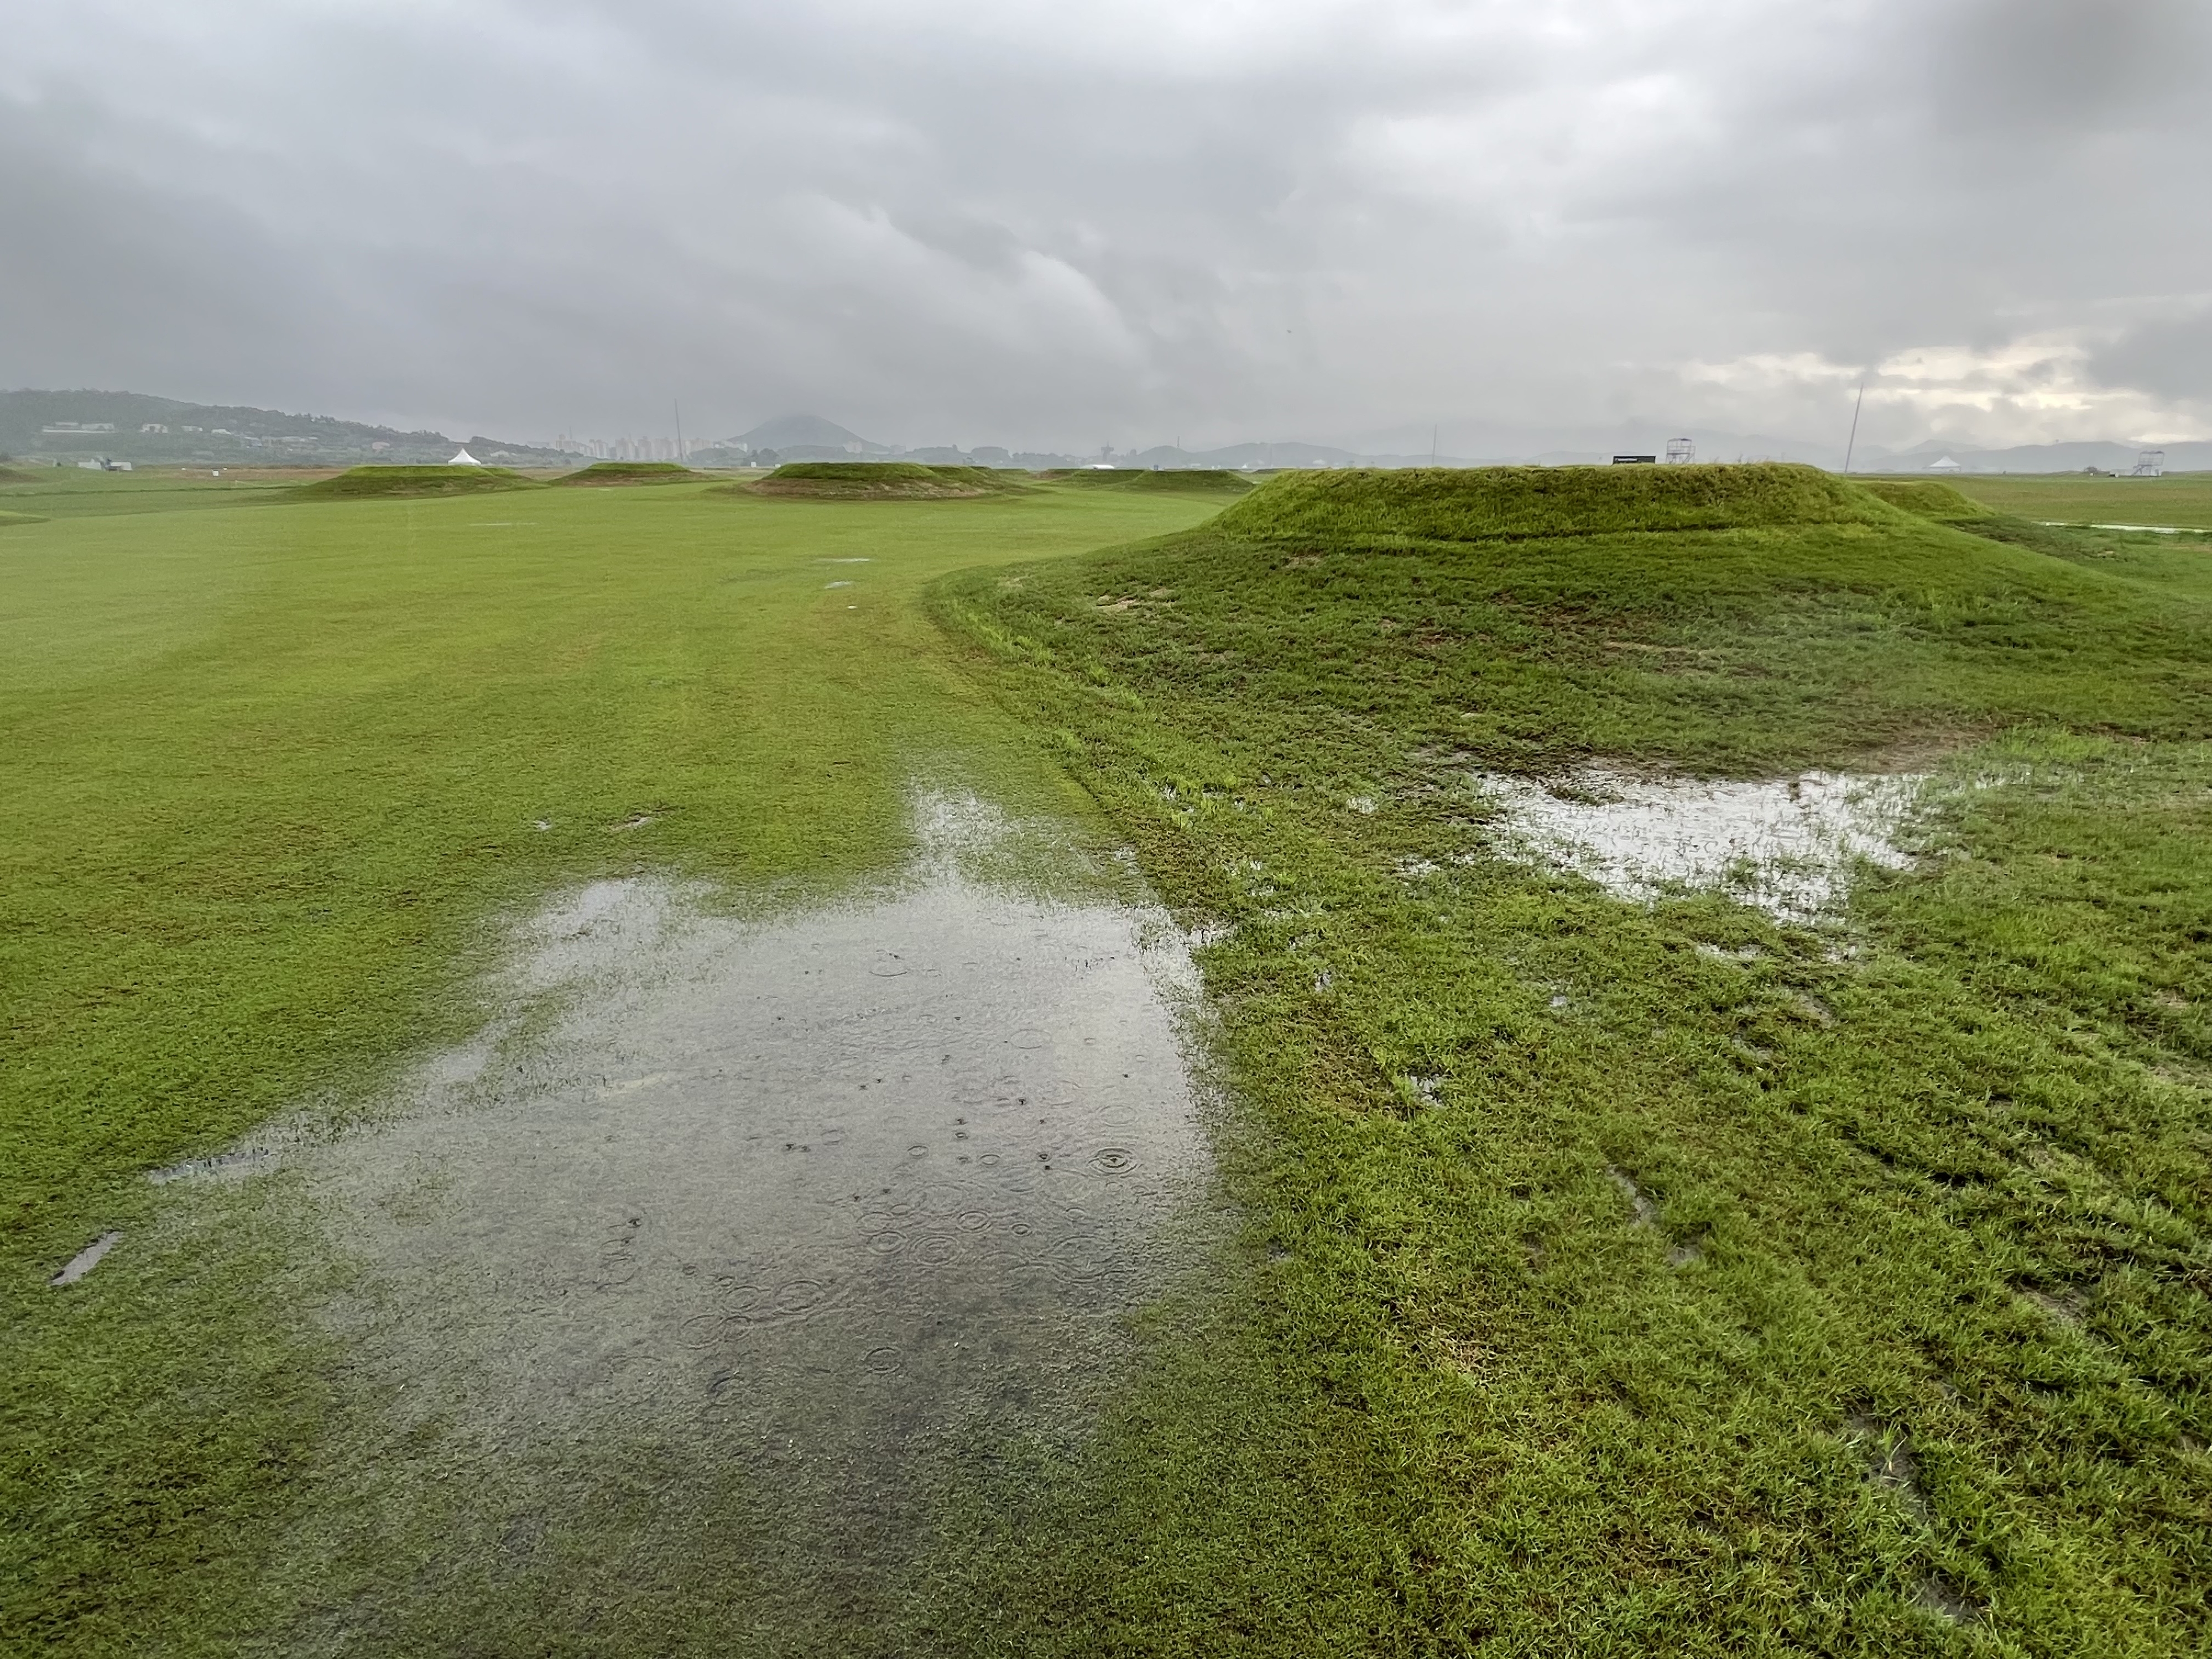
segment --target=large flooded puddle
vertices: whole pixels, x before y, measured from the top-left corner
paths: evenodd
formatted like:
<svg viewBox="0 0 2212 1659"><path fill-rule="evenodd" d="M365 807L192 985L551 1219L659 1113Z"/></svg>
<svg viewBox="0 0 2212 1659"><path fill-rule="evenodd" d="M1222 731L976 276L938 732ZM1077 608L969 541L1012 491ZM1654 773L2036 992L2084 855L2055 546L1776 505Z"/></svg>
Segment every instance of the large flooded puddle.
<svg viewBox="0 0 2212 1659"><path fill-rule="evenodd" d="M877 1624L970 1462L1078 1437L1127 1340L1124 1316L1161 1287L1177 1255L1165 1242L1206 1176L1206 1153L1181 1046L1192 974L1179 937L1159 913L1125 901L1030 898L968 875L940 845L903 885L858 902L765 921L712 915L702 894L649 878L605 883L562 898L524 929L508 1009L490 1036L437 1062L387 1119L302 1155L305 1174L359 1275L337 1312L376 1413L344 1502L410 1553L409 1600L459 1606L532 1579L535 1594L692 1606L706 1575L717 1607L683 1616L810 1645L802 1631ZM357 1587L331 1640L430 1638L440 1620L385 1604L389 1561ZM334 1512L303 1530L298 1571L341 1580L350 1521Z"/></svg>

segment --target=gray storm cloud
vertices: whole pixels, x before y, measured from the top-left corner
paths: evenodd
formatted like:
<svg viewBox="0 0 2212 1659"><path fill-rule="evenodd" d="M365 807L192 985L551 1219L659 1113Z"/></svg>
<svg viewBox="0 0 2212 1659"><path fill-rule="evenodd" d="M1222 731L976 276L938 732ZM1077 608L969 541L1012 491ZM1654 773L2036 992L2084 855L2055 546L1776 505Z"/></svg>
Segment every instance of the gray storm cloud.
<svg viewBox="0 0 2212 1659"><path fill-rule="evenodd" d="M2199 200L2212 146L2208 8L2166 0L2122 8L2051 0L1648 0L1647 3L968 4L428 3L87 3L19 15L0 66L0 384L109 386L528 434L652 425L676 397L700 431L804 407L891 441L1054 445L1281 436L1407 445L1437 422L1464 453L1490 434L1645 419L1747 430L1828 432L1868 374L1868 439L2177 438L2212 434L2212 221Z"/></svg>

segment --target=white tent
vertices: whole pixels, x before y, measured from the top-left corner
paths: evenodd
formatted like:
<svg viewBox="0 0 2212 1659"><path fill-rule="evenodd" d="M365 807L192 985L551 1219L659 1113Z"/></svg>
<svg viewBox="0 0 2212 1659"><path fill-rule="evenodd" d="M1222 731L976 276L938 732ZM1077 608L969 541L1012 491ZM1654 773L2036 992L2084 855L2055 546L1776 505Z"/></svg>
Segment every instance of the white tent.
<svg viewBox="0 0 2212 1659"><path fill-rule="evenodd" d="M474 458L464 447L446 465L459 466L480 466L484 465Z"/></svg>
<svg viewBox="0 0 2212 1659"><path fill-rule="evenodd" d="M1963 471L1961 465L1947 454L1930 465L1927 470L1942 472L1955 472Z"/></svg>

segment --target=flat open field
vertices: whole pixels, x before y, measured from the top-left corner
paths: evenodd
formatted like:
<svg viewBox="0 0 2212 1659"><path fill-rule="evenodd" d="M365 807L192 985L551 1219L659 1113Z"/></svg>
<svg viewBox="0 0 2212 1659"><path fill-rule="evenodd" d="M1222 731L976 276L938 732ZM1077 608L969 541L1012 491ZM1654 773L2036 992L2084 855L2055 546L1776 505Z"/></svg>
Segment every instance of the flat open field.
<svg viewBox="0 0 2212 1659"><path fill-rule="evenodd" d="M1969 497L2005 513L2032 520L2084 524L2118 523L2212 528L2212 474L2179 474L2160 478L2092 477L2077 473L2047 477L1990 477L1966 474L1949 481Z"/></svg>
<svg viewBox="0 0 2212 1659"><path fill-rule="evenodd" d="M1801 468L1285 475L1247 495L1051 484L950 500L776 499L708 483L362 501L99 477L0 490L0 962L9 1013L1 1073L0 1629L54 1652L2173 1655L2210 1647L2212 1284L2212 553L2201 539L2046 531L2014 503L1970 534Z"/></svg>

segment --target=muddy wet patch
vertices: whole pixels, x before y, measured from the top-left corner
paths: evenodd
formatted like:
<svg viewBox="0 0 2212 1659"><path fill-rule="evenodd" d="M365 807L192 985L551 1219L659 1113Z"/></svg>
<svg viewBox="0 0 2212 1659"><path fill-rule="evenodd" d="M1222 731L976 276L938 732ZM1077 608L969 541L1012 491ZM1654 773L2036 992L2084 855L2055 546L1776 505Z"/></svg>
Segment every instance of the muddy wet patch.
<svg viewBox="0 0 2212 1659"><path fill-rule="evenodd" d="M863 901L768 921L714 915L710 893L649 878L599 883L556 902L522 929L505 1013L486 1036L428 1066L388 1118L293 1158L355 1279L330 1314L351 1352L358 1432L285 1570L332 1625L328 1644L434 1640L463 1607L580 1595L728 1636L769 1623L791 1638L761 1650L831 1650L887 1626L944 1514L989 1469L1076 1445L1129 1347L1127 1321L1189 1256L1176 1242L1209 1168L1183 1048L1193 979L1183 943L1160 913L1121 901L1031 897L964 873L957 857L928 855L910 884ZM925 802L922 834L939 854L991 828L988 808ZM394 1552L373 1570L357 1564L364 1523Z"/></svg>

